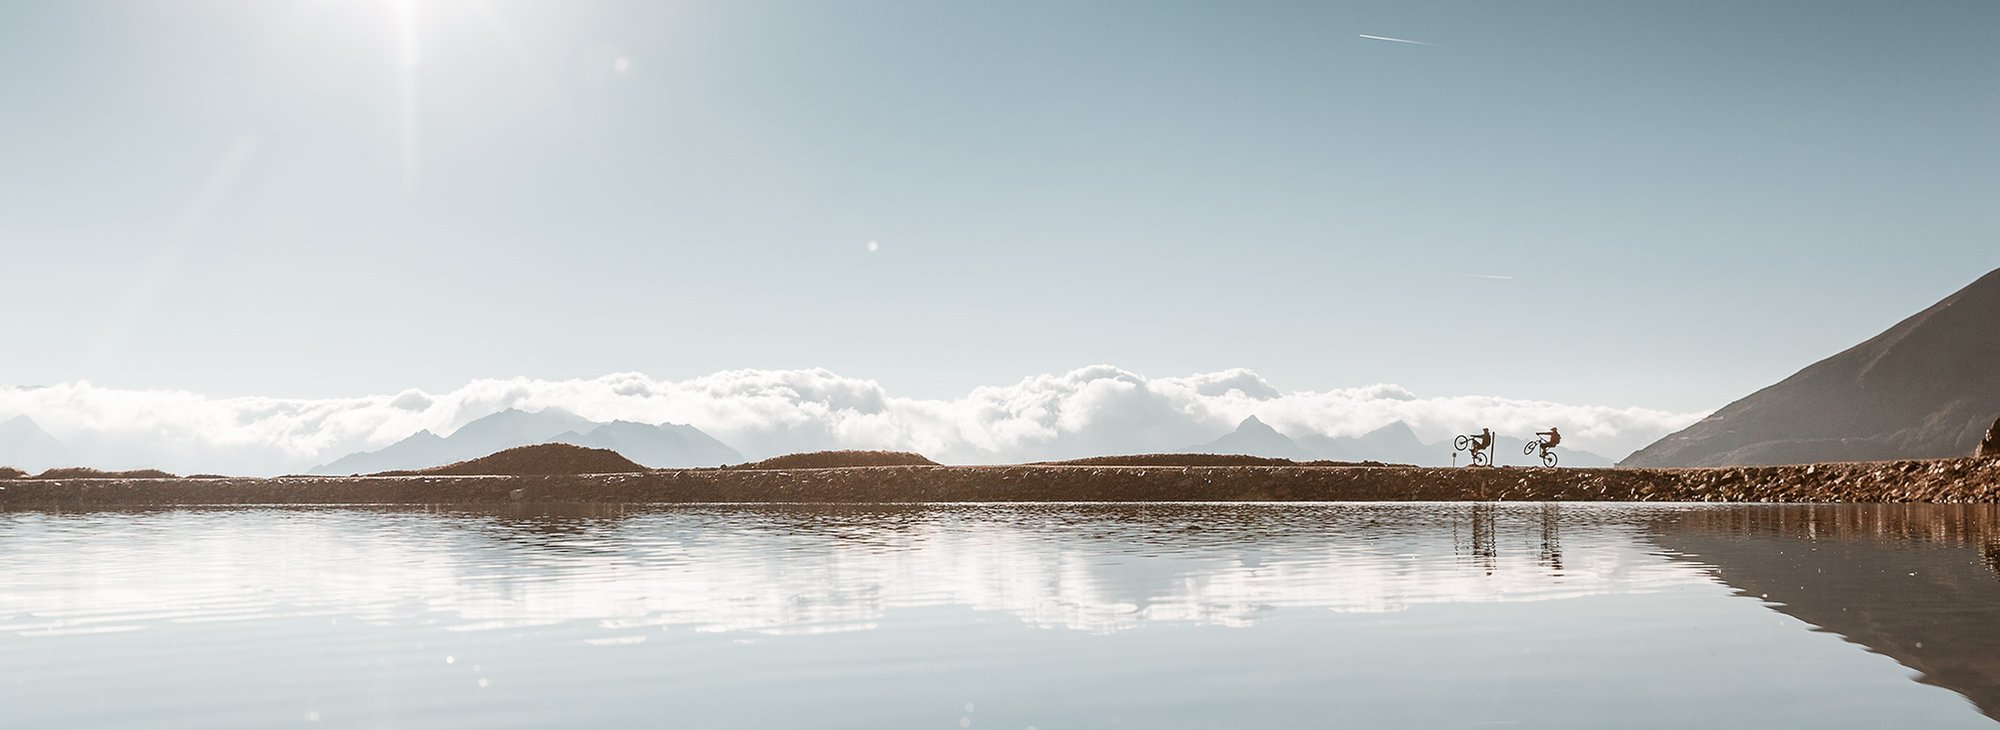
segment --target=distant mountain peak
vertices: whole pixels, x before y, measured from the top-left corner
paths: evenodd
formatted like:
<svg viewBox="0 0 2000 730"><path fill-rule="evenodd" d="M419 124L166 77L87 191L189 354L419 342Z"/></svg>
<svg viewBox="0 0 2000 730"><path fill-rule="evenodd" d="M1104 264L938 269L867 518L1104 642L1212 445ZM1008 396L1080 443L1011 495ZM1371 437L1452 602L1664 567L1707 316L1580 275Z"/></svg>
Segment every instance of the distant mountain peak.
<svg viewBox="0 0 2000 730"><path fill-rule="evenodd" d="M0 423L0 433L14 438L24 438L28 437L54 439L29 416L22 414Z"/></svg>
<svg viewBox="0 0 2000 730"><path fill-rule="evenodd" d="M1236 430L1240 432L1246 431L1251 432L1267 432L1276 433L1276 430L1263 422L1256 415L1251 415L1239 423Z"/></svg>
<svg viewBox="0 0 2000 730"><path fill-rule="evenodd" d="M1253 415L1240 422L1236 429L1211 442L1191 447L1187 450L1198 453L1238 454L1299 460L1311 460L1314 454Z"/></svg>
<svg viewBox="0 0 2000 730"><path fill-rule="evenodd" d="M1406 422L1398 419L1359 436L1356 440L1372 449L1387 449L1392 452L1408 453L1412 449L1421 449L1427 453L1432 450Z"/></svg>
<svg viewBox="0 0 2000 730"><path fill-rule="evenodd" d="M518 421L555 421L581 423L590 423L587 419L558 407L550 407L531 411L515 407L509 407L469 421L461 429L474 424L482 423Z"/></svg>
<svg viewBox="0 0 2000 730"><path fill-rule="evenodd" d="M44 430L27 415L22 414L0 423L0 465L35 470L61 465L72 456L67 446Z"/></svg>
<svg viewBox="0 0 2000 730"><path fill-rule="evenodd" d="M1363 439L1373 436L1393 436L1400 437L1406 434L1412 438L1416 438L1416 434L1413 428L1406 422L1402 420L1396 420L1372 430L1363 435Z"/></svg>

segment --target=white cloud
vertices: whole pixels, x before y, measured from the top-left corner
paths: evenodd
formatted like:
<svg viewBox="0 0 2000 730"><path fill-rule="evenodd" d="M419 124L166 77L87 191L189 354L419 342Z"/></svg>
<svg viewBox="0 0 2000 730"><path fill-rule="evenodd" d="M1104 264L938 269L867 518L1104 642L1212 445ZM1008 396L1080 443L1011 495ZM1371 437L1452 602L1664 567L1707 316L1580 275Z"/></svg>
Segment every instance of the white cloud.
<svg viewBox="0 0 2000 730"><path fill-rule="evenodd" d="M1248 369L1156 379L1102 364L978 389L952 401L894 397L876 381L841 376L823 369L725 371L681 381L658 380L633 372L582 380L478 380L445 394L410 389L394 394L336 399L214 398L178 391L108 389L81 382L42 388L0 389L0 419L26 414L98 467L157 466L174 470L260 474L301 470L356 451L378 448L424 428L444 435L471 420L505 409L561 408L595 420L691 423L753 457L823 447L912 449L949 463L994 463L1098 454L1172 450L1213 439L1250 414L1289 434L1357 435L1401 419L1432 440L1485 425L1505 433L1528 433L1554 424L1563 427L1568 445L1618 457L1705 415L1476 396L1422 397L1396 385L1284 393Z"/></svg>

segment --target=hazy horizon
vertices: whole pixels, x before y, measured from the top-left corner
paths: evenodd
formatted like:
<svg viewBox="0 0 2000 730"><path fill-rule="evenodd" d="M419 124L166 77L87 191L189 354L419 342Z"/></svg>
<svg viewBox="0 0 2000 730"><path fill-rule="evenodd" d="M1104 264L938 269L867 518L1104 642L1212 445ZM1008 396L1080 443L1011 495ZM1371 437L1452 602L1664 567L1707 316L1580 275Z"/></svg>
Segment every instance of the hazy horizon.
<svg viewBox="0 0 2000 730"><path fill-rule="evenodd" d="M437 394L418 389L334 399L212 398L185 391L135 391L76 384L38 388L0 388L0 422L22 414L72 448L78 464L110 468L159 468L263 475L304 470L355 452L378 449L424 429L445 436L473 420L502 411L559 409L596 421L690 424L752 458L823 449L895 449L916 451L948 463L1003 463L1109 454L1178 451L1212 440L1252 415L1289 435L1357 436L1401 420L1431 442L1485 426L1519 437L1555 424L1564 428L1566 446L1615 459L1706 414L1443 394L1418 394L1394 385L1315 391L1281 389L1248 369L1175 377L1151 377L1109 366L1094 366L978 388L952 400L903 397L879 383L820 370L727 371L674 382L632 372L559 382L528 379L480 380Z"/></svg>

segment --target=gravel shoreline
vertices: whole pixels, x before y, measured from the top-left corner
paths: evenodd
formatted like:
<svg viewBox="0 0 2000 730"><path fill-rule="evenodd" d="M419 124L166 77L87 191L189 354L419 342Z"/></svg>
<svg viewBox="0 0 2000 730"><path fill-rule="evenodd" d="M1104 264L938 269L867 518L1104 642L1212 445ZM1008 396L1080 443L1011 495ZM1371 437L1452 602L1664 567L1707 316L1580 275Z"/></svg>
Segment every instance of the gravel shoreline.
<svg viewBox="0 0 2000 730"><path fill-rule="evenodd" d="M1569 501L1724 502L2000 502L2000 458L1969 458L1703 469L1433 468L1394 466L1304 466L1134 467L1022 465L996 466L905 466L767 470L666 470L636 473L546 476L385 476L240 478L0 480L0 510L22 510L246 504L462 504L521 502L673 503L1108 502L1195 501Z"/></svg>

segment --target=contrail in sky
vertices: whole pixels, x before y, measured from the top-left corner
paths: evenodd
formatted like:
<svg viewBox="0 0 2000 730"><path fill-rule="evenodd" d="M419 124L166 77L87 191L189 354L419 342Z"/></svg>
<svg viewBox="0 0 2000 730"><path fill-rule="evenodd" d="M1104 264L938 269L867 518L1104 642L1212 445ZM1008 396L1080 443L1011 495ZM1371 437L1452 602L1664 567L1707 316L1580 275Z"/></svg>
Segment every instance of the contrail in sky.
<svg viewBox="0 0 2000 730"><path fill-rule="evenodd" d="M1358 34L1359 38L1374 40L1397 43L1418 45L1425 46L1434 46L1435 44L1420 41L1365 34Z"/></svg>

